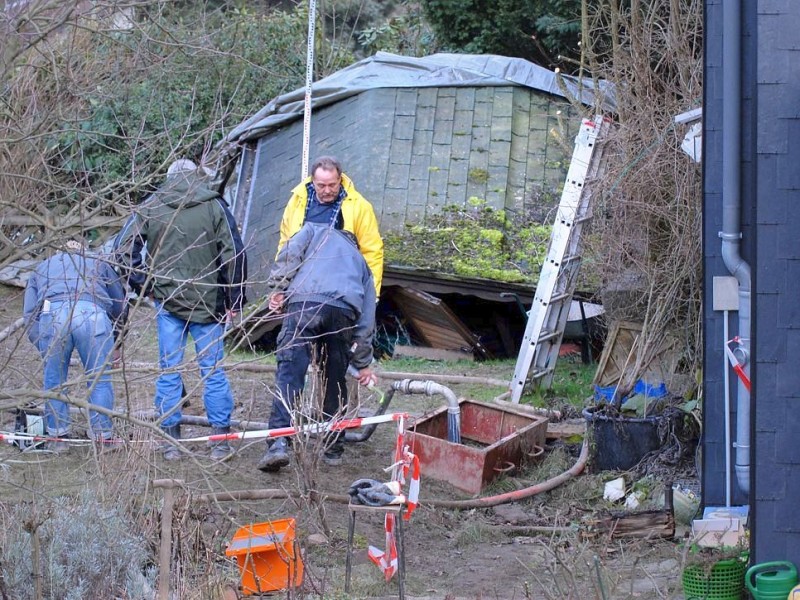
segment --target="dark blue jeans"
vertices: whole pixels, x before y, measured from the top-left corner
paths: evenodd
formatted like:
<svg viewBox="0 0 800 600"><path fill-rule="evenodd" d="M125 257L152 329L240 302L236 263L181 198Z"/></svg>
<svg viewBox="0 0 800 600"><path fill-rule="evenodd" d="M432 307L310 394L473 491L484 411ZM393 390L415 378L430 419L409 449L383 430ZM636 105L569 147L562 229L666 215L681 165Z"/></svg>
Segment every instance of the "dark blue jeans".
<svg viewBox="0 0 800 600"><path fill-rule="evenodd" d="M351 354L351 347L356 316L351 310L319 303L292 303L287 306L287 310L278 339L276 386L276 396L273 401L269 424L270 428L290 427L293 422L288 407L293 408L304 389L306 374L313 354L318 363L322 365L325 382L325 393L323 405L323 419L328 420L346 406L348 397L345 377Z"/></svg>

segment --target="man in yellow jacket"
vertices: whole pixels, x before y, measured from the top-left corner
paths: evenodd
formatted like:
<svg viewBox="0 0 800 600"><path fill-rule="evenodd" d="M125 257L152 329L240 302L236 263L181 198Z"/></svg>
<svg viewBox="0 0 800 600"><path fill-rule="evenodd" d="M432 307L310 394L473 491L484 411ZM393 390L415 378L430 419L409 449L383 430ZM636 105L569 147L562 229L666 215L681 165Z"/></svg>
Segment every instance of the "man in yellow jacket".
<svg viewBox="0 0 800 600"><path fill-rule="evenodd" d="M372 273L377 297L379 297L383 270L383 245L373 207L356 189L351 179L342 173L341 165L336 158L329 156L321 156L312 163L311 175L295 187L283 214L280 230L279 252L288 239L298 232L304 223L309 222L328 224L335 228L352 232L356 237L360 251Z"/></svg>

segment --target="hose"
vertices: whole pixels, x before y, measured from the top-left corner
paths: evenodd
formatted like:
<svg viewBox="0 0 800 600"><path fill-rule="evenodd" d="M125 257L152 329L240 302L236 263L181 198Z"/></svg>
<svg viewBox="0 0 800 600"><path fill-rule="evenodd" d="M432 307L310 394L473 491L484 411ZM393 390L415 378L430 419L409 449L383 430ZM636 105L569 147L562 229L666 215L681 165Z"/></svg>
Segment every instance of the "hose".
<svg viewBox="0 0 800 600"><path fill-rule="evenodd" d="M344 441L350 443L356 443L363 442L369 439L377 427L378 423L374 423L364 427L358 431L349 430L345 430ZM391 388L384 394L380 394L380 398L378 406L373 416L379 416L384 414L386 409L389 405L396 389Z"/></svg>
<svg viewBox="0 0 800 600"><path fill-rule="evenodd" d="M434 507L460 509L485 508L526 499L555 488L580 474L585 468L589 454L589 441L585 438L577 461L570 469L556 476L545 481L523 489L488 497L462 500L451 500L421 499L419 504ZM248 500L281 499L300 497L300 492L283 489L263 489L261 490L244 490L202 494L197 499L202 502L214 502ZM351 497L346 494L329 494L322 492L313 492L314 496L320 499L341 503L349 503Z"/></svg>
<svg viewBox="0 0 800 600"><path fill-rule="evenodd" d="M448 405L447 411L448 415L448 441L452 443L461 444L461 436L460 407L458 399L453 391L443 385L430 381L413 381L409 379L403 379L392 384L392 389L399 390L406 394L412 394L416 393L431 396L438 394L444 396L447 401Z"/></svg>

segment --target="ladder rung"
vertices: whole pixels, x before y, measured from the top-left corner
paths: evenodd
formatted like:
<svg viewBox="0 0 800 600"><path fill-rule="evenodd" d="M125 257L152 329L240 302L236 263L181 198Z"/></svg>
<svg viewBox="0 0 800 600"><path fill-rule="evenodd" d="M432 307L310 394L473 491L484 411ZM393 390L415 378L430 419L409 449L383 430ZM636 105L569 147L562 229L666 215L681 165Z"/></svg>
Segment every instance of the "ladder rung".
<svg viewBox="0 0 800 600"><path fill-rule="evenodd" d="M554 370L552 369L554 368L548 368L544 369L541 369L533 372L530 377L531 380L538 379L547 375Z"/></svg>
<svg viewBox="0 0 800 600"><path fill-rule="evenodd" d="M551 332L546 332L538 338L537 343L544 342L558 337L562 334L558 331L553 331Z"/></svg>
<svg viewBox="0 0 800 600"><path fill-rule="evenodd" d="M559 262L553 259L550 260L544 263L542 269L549 267L558 273L565 271L576 263L579 263L582 258L582 255L571 255L564 258Z"/></svg>
<svg viewBox="0 0 800 600"><path fill-rule="evenodd" d="M572 296L572 293L564 293L553 296L548 303L548 305L556 304Z"/></svg>

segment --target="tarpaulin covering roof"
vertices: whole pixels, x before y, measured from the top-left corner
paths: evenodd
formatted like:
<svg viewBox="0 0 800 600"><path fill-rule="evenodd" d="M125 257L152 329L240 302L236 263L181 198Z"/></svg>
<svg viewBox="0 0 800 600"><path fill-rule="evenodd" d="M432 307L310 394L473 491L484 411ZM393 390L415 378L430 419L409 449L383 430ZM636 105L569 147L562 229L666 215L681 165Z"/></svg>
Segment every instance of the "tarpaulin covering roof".
<svg viewBox="0 0 800 600"><path fill-rule="evenodd" d="M353 64L314 83L312 87L312 110L328 105L370 89L383 88L504 86L515 85L536 89L552 95L575 98L588 105L599 103L603 109L613 112L615 107L611 85L604 82L600 85L601 90L596 99L594 82L556 73L526 60L495 55L478 55L439 53L425 57L417 58L379 52L373 56ZM258 138L271 131L303 116L305 89L301 88L274 98L261 110L235 128L223 142L242 142Z"/></svg>

